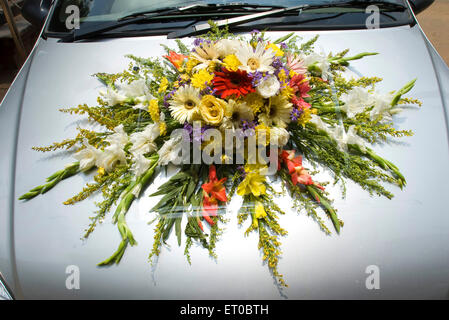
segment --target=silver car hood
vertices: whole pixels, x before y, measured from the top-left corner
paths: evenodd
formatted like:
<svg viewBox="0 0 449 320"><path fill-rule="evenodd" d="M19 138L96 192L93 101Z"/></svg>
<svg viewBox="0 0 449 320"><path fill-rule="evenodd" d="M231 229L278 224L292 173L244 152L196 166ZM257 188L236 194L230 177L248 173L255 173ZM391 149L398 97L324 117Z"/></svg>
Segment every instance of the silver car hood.
<svg viewBox="0 0 449 320"><path fill-rule="evenodd" d="M7 96L0 110L0 126L3 140L0 172L4 182L0 189L1 204L0 211L0 269L18 298L57 298L232 299L276 299L281 297L266 266L261 263L261 254L257 249L257 234L244 237L244 228L237 227L236 212L239 204L236 198L227 213L230 220L217 247L218 260L214 262L200 246L192 248L192 265L188 264L174 237L169 241L170 247L164 247L156 265L152 267L147 259L152 247L154 226L146 223L154 216L148 212L155 200L147 197L156 187L151 187L132 207L126 218L139 244L128 249L119 265L100 268L95 265L115 251L120 239L115 225L107 218L86 241L80 239L96 208L94 202L100 200L98 196L73 206L66 206L61 203L81 190L93 176L80 175L64 181L48 193L26 202L16 200L20 195L43 182L46 177L73 160L67 153L43 154L32 150L32 146L44 146L75 135L77 126L89 125L82 119L58 112L59 108L72 107L82 103L94 105L102 84L90 75L99 72L118 73L128 66L127 53L143 57L163 55L162 43L174 47L174 42L162 37L125 38L83 43L58 43L56 39L40 40ZM397 195L393 200L370 196L353 183L348 183L347 199L342 199L338 187L330 190L340 217L345 223L340 235L325 236L316 223L304 213L298 215L289 209L291 203L288 198L281 201L288 213L279 221L288 231L288 236L282 239L283 254L278 267L290 287L283 292L289 299L402 298L449 298L449 210L446 202L449 189L449 159L446 111L449 70L424 37L419 25L376 30L305 32L299 33L305 40L320 34L316 49L336 53L350 47L350 53L377 52L381 54L352 62L350 69L355 76L377 76L385 79L376 89L386 91L397 90L411 79L418 78L415 88L408 94L423 101L422 109L412 108L397 116L397 128L414 130L414 136L392 143L374 146L377 152L397 165L407 178L408 185L403 191L393 186L388 187ZM378 267L380 289L369 290L366 285L372 265ZM72 273L71 265L79 269L80 288L68 290L65 283ZM271 38L277 38L285 33L271 33ZM163 180L164 176L158 176L156 182Z"/></svg>

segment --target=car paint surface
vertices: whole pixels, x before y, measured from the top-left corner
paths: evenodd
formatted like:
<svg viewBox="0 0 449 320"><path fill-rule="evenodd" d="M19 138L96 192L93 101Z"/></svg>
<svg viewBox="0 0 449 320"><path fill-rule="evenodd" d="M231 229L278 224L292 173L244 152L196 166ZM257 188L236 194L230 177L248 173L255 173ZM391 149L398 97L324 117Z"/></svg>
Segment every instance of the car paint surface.
<svg viewBox="0 0 449 320"><path fill-rule="evenodd" d="M449 298L449 212L447 205L449 187L448 112L448 68L427 42L419 25L373 30L360 30L296 32L306 40L320 34L315 49L336 53L350 47L350 54L378 51L378 55L351 62L347 77L376 76L384 79L376 88L381 91L397 90L413 78L418 79L412 91L407 95L422 100L423 106L408 108L395 117L397 129L413 129L414 136L374 146L374 150L397 165L406 177L408 186L402 190L393 186L386 186L396 194L392 200L371 196L353 183L347 182L347 196L342 200L339 186L329 186L328 190L340 217L345 223L340 235L326 236L305 212L298 214L290 209L292 202L287 196L278 201L288 214L280 217L280 223L289 233L281 239L283 254L278 267L290 287L280 294L257 248L257 234L244 235L245 227L238 227L236 216L239 205L237 196L226 211L229 221L216 249L218 260L213 260L199 245L192 248L192 265L188 264L173 234L153 267L147 259L152 247L154 225L146 224L155 216L148 212L158 199L148 197L166 177L162 171L155 181L133 205L127 215L128 223L139 245L128 248L120 264L108 267L96 267L98 263L114 252L121 238L109 215L87 240L80 239L96 208L94 203L102 198L98 195L73 206L66 206L61 203L80 191L86 183L92 180L92 174L81 174L62 182L51 191L30 201L16 200L20 195L43 182L45 178L74 160L68 152L42 153L31 150L32 146L45 146L75 135L77 126L91 126L83 117L74 117L57 110L83 104L96 105L96 98L103 85L91 75L97 72L115 73L124 70L130 61L124 55L131 54L141 57L153 57L165 54L161 43L175 48L175 43L164 36L123 38L74 43L61 43L55 38L41 39L7 95L0 109L1 158L0 163L0 268L17 298L36 299L117 299L275 299L286 297L293 299L312 299ZM80 289L67 289L66 282L71 273L71 265L79 269ZM371 265L379 269L380 289L367 290ZM267 32L272 39L282 36L287 32ZM325 180L328 176L324 173L320 177Z"/></svg>

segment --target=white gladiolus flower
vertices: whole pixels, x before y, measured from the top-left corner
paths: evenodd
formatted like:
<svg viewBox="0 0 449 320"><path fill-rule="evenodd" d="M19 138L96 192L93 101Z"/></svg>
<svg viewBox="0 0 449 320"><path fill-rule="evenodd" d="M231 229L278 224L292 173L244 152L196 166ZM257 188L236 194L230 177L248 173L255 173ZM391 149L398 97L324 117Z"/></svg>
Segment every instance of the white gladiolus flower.
<svg viewBox="0 0 449 320"><path fill-rule="evenodd" d="M117 91L111 87L108 87L106 91L101 90L99 93L102 97L103 100L110 106L114 106L118 104L120 104L126 101L127 97L123 94Z"/></svg>
<svg viewBox="0 0 449 320"><path fill-rule="evenodd" d="M390 93L386 94L373 93L374 106L370 113L370 118L372 121L380 119L388 122L392 122L392 114L402 111L398 108L392 109L391 103L393 99L394 95Z"/></svg>
<svg viewBox="0 0 449 320"><path fill-rule="evenodd" d="M183 135L181 134L177 134L172 137L162 145L158 152L159 156L159 165L165 166L166 165L170 162L172 162L179 157L179 154L182 148L183 139Z"/></svg>
<svg viewBox="0 0 449 320"><path fill-rule="evenodd" d="M127 133L125 132L122 124L120 124L120 125L114 128L114 133L109 136L105 139L105 141L111 144L117 144L124 147L128 142L129 140Z"/></svg>
<svg viewBox="0 0 449 320"><path fill-rule="evenodd" d="M365 143L363 139L355 133L354 128L354 126L349 127L348 131L346 132L344 128L345 127L341 125L339 126L338 126L332 130L332 135L331 135L337 142L338 146L341 151L347 151L347 147L349 144L358 145L363 152L366 150Z"/></svg>
<svg viewBox="0 0 449 320"><path fill-rule="evenodd" d="M152 163L152 161L148 159L142 154L137 154L134 158L134 162L131 167L131 171L138 177L145 173L150 167Z"/></svg>
<svg viewBox="0 0 449 320"><path fill-rule="evenodd" d="M121 145L114 143L104 149L104 150L100 155L96 162L97 167L101 167L105 169L106 172L111 172L116 164L120 163L121 164L126 163L126 155Z"/></svg>
<svg viewBox="0 0 449 320"><path fill-rule="evenodd" d="M310 122L316 125L319 130L322 130L328 133L332 132L331 131L330 128L327 124L322 121L321 117L315 114L311 114L311 118Z"/></svg>
<svg viewBox="0 0 449 320"><path fill-rule="evenodd" d="M345 112L348 117L353 117L357 114L362 112L368 107L372 106L374 103L374 99L372 95L368 91L366 88L355 87L347 93L341 95L340 99L345 104L340 107Z"/></svg>
<svg viewBox="0 0 449 320"><path fill-rule="evenodd" d="M140 79L129 83L122 84L117 86L117 91L109 86L106 92L100 90L100 94L108 105L113 106L124 102L128 99L132 99L137 103L132 107L135 109L141 109L146 110L147 106L143 103L149 100L154 99L149 90L145 80L144 79Z"/></svg>
<svg viewBox="0 0 449 320"><path fill-rule="evenodd" d="M130 136L130 141L132 144L130 151L134 156L141 155L154 151L158 148L157 147L154 141L160 134L159 123L152 123L146 127L143 131L139 132L132 133Z"/></svg>
<svg viewBox="0 0 449 320"><path fill-rule="evenodd" d="M87 139L83 139L83 143L85 146L85 148L77 152L74 156L79 162L79 167L81 171L86 171L92 168L95 164L97 160L101 153L101 151L92 146L88 143Z"/></svg>
<svg viewBox="0 0 449 320"><path fill-rule="evenodd" d="M271 127L270 130L270 141L276 141L278 146L285 146L288 142L290 135L288 131L286 129L278 127Z"/></svg>
<svg viewBox="0 0 449 320"><path fill-rule="evenodd" d="M262 97L267 98L274 96L277 94L280 88L280 84L276 77L274 76L270 76L261 80L259 83L257 87L257 91Z"/></svg>
<svg viewBox="0 0 449 320"><path fill-rule="evenodd" d="M330 63L324 53L320 54L314 52L309 55L300 55L301 60L303 60L305 65L308 67L313 64L317 66L321 71L322 75L321 76L323 80L328 80L329 77L331 73L330 72Z"/></svg>

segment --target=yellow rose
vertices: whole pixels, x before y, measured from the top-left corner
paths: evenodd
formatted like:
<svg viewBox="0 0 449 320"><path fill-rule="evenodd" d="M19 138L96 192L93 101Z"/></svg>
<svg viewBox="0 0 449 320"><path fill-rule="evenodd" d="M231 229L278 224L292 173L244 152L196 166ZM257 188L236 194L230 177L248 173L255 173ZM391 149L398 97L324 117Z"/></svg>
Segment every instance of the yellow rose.
<svg viewBox="0 0 449 320"><path fill-rule="evenodd" d="M211 95L206 95L202 97L201 102L199 106L200 112L203 119L206 123L212 125L216 125L220 124L223 118L226 106L226 102L220 99L218 99Z"/></svg>

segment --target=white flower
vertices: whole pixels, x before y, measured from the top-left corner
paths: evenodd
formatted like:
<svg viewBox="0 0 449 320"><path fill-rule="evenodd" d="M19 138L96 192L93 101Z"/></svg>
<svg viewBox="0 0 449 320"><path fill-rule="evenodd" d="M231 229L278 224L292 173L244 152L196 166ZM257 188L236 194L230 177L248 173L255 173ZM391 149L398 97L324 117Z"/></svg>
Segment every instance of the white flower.
<svg viewBox="0 0 449 320"><path fill-rule="evenodd" d="M200 62L200 63L193 68L194 72L208 67L213 63L220 63L220 60L218 59L220 55L214 43L210 43L204 42L199 46L195 47L193 53L192 51L191 56Z"/></svg>
<svg viewBox="0 0 449 320"><path fill-rule="evenodd" d="M271 75L263 79L258 83L257 88L257 92L264 98L268 98L276 95L278 92L280 88L280 84L276 76Z"/></svg>
<svg viewBox="0 0 449 320"><path fill-rule="evenodd" d="M111 172L116 164L120 163L121 164L126 163L126 155L121 145L114 143L104 149L104 150L100 155L96 162L96 166L104 168L107 172Z"/></svg>
<svg viewBox="0 0 449 320"><path fill-rule="evenodd" d="M146 110L147 106L143 103L154 98L151 94L145 80L143 79L139 79L129 83L122 84L117 86L117 91L109 86L106 92L100 90L100 95L103 96L103 100L109 104L107 105L113 106L124 102L128 99L133 99L136 104L132 107L135 109L141 109Z"/></svg>
<svg viewBox="0 0 449 320"><path fill-rule="evenodd" d="M312 65L314 65L320 69L322 74L321 75L322 79L327 81L331 73L330 72L330 63L324 53L320 54L314 52L309 55L300 55L300 57L304 62L304 64L308 67Z"/></svg>
<svg viewBox="0 0 449 320"><path fill-rule="evenodd" d="M271 127L270 130L270 141L276 141L278 146L285 146L288 142L290 135L288 131L286 129L278 127Z"/></svg>
<svg viewBox="0 0 449 320"><path fill-rule="evenodd" d="M125 95L117 91L111 87L108 87L106 92L102 90L98 93L102 96L102 99L110 106L115 106L115 105L123 103L127 98Z"/></svg>
<svg viewBox="0 0 449 320"><path fill-rule="evenodd" d="M143 131L139 132L135 132L130 135L130 141L132 144L130 151L134 156L141 155L151 152L156 150L157 147L154 141L160 135L159 123L152 123L145 127Z"/></svg>
<svg viewBox="0 0 449 320"><path fill-rule="evenodd" d="M241 42L235 54L238 59L242 64L239 68L250 73L258 71L271 73L275 70L271 65L273 61L275 54L271 49L265 50L265 45L261 42L258 43L255 51L252 46L247 43Z"/></svg>
<svg viewBox="0 0 449 320"><path fill-rule="evenodd" d="M293 105L288 100L288 99L281 95L278 95L270 98L270 103L268 113L263 113L259 115L259 121L270 127L273 123L277 126L282 128L286 128L287 124L291 122L291 118L290 116L293 109Z"/></svg>
<svg viewBox="0 0 449 320"><path fill-rule="evenodd" d="M347 146L351 144L354 145L358 145L363 152L366 150L365 143L363 139L355 133L354 126L349 127L348 131L346 132L343 125L338 126L332 130L332 135L331 135L336 141L340 150L342 151L346 151L347 150Z"/></svg>
<svg viewBox="0 0 449 320"><path fill-rule="evenodd" d="M93 167L101 153L101 151L92 146L88 143L87 139L83 139L83 143L85 147L85 148L77 152L74 156L80 163L79 167L81 171L86 171Z"/></svg>
<svg viewBox="0 0 449 320"><path fill-rule="evenodd" d="M178 134L173 134L173 135L169 140L165 142L159 150L158 152L159 156L159 165L166 166L169 162L173 162L175 159L179 158L179 154L182 148L183 138L182 132Z"/></svg>
<svg viewBox="0 0 449 320"><path fill-rule="evenodd" d="M113 129L114 133L108 136L105 140L107 142L111 144L117 144L124 147L128 142L129 140L127 133L125 132L122 124L121 124Z"/></svg>
<svg viewBox="0 0 449 320"><path fill-rule="evenodd" d="M134 158L134 161L131 167L131 171L138 177L145 173L150 167L153 162L141 154L137 154Z"/></svg>
<svg viewBox="0 0 449 320"><path fill-rule="evenodd" d="M237 102L234 100L230 99L227 103L225 111L225 115L222 122L221 129L235 129L240 128L241 124L243 120L250 122L254 120L254 115L252 109L244 102Z"/></svg>
<svg viewBox="0 0 449 320"><path fill-rule="evenodd" d="M241 45L242 42L238 40L232 39L220 39L215 45L215 46L220 57L225 57L229 55L234 54Z"/></svg>
<svg viewBox="0 0 449 320"><path fill-rule="evenodd" d="M171 114L176 120L182 124L187 121L188 122L192 122L194 116L200 112L198 107L201 101L200 98L200 89L195 88L191 85L185 85L177 90L173 97L169 102L169 107Z"/></svg>
<svg viewBox="0 0 449 320"><path fill-rule="evenodd" d="M370 118L372 121L377 120L381 120L389 122L393 121L392 120L392 114L400 112L399 108L392 109L391 103L395 94L390 93L384 94L374 93L373 96L374 102L374 106L370 113Z"/></svg>
<svg viewBox="0 0 449 320"><path fill-rule="evenodd" d="M340 108L345 112L348 117L353 117L357 114L362 112L368 107L372 106L374 102L373 96L370 94L366 88L355 87L347 93L341 94L340 100L345 103Z"/></svg>
<svg viewBox="0 0 449 320"><path fill-rule="evenodd" d="M320 130L322 130L328 133L332 132L331 131L330 128L327 124L322 121L321 117L315 114L311 114L311 118L310 122L316 125L316 127Z"/></svg>

